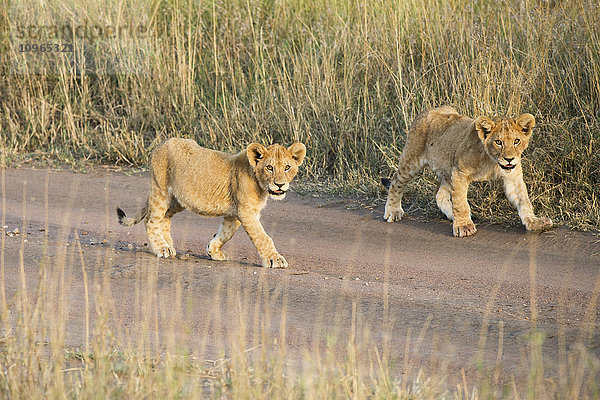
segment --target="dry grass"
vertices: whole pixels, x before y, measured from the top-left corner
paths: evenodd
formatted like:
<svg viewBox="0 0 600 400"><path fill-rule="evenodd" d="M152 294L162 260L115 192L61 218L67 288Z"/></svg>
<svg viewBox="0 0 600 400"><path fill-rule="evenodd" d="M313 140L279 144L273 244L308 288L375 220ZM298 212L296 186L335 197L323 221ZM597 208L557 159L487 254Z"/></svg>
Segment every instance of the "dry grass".
<svg viewBox="0 0 600 400"><path fill-rule="evenodd" d="M600 113L600 14L596 0L478 2L466 4L457 0L363 1L198 1L157 0L139 3L134 0L68 2L48 0L43 11L26 1L3 2L0 63L0 149L3 163L9 163L18 155L31 153L69 163L87 160L97 163L143 165L156 142L168 136L192 137L204 146L231 151L240 149L252 141L289 143L300 139L309 147L309 159L301 179L348 192L379 193L379 177L390 175L402 147L408 125L416 114L431 106L450 104L467 115L534 113L538 129L529 150L525 171L536 210L562 223L579 228L600 227ZM52 57L18 52L18 44L43 41L16 37L19 27L66 24L104 27L130 25L147 27L143 35L124 34L122 39L99 37L73 40L78 70L87 69L87 74L76 73L65 64L46 62ZM472 189L475 217L496 221L517 221L516 214L495 185L483 184ZM415 181L408 196L427 212L437 212L431 198L432 175Z"/></svg>

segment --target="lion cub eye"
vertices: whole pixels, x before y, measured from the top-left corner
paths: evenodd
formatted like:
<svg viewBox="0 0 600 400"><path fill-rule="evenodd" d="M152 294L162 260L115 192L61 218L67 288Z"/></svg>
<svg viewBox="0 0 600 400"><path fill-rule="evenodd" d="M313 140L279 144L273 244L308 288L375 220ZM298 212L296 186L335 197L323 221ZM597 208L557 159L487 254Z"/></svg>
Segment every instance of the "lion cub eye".
<svg viewBox="0 0 600 400"><path fill-rule="evenodd" d="M494 141L496 145L501 146L502 146L502 141L500 140L496 140Z"/></svg>
<svg viewBox="0 0 600 400"><path fill-rule="evenodd" d="M520 143L520 139L516 138L514 141L515 146L516 145Z"/></svg>
<svg viewBox="0 0 600 400"><path fill-rule="evenodd" d="M285 171L289 171L291 167L291 165L286 165L285 167Z"/></svg>
<svg viewBox="0 0 600 400"><path fill-rule="evenodd" d="M267 165L266 168L268 171L273 171L273 166L271 165Z"/></svg>

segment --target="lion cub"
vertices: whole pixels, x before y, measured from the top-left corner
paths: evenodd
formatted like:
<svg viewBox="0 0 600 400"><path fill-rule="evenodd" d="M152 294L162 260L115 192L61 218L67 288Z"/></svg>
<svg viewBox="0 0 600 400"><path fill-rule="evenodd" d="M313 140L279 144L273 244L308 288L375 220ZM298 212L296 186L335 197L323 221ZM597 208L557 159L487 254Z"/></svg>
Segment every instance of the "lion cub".
<svg viewBox="0 0 600 400"><path fill-rule="evenodd" d="M232 155L200 147L194 140L174 138L165 141L152 152L150 159L151 191L147 202L134 218L128 218L121 209L116 208L121 225L130 226L144 220L152 252L159 257L168 257L176 254L170 232L171 216L187 208L203 216L224 217L222 224L212 240L208 243L207 251L213 260L227 260L229 255L221 248L234 234L240 225L244 227L262 259L262 265L274 268L286 268L289 264L277 251L272 240L263 229L259 218L269 196L277 200L283 199L306 154L306 149L303 143L295 143L287 148L277 144L266 147L254 142L238 154Z"/></svg>
<svg viewBox="0 0 600 400"><path fill-rule="evenodd" d="M476 234L476 228L471 219L470 208L467 199L467 191L470 182L502 178L506 195L510 202L516 206L520 217L527 230L537 232L552 228L552 221L546 217L538 218L534 214L523 178L521 163L521 154L527 147L535 125L535 118L530 114L523 114L518 119L481 117L475 120L461 115L452 107L443 106L428 111L418 116L408 132L406 143L398 165L398 169L391 181L383 178L381 182L389 188L384 217L388 222L399 221L404 213L401 204L402 195L406 185L425 165L429 165L436 173L440 181L435 197L439 208L453 223L453 234L459 238Z"/></svg>

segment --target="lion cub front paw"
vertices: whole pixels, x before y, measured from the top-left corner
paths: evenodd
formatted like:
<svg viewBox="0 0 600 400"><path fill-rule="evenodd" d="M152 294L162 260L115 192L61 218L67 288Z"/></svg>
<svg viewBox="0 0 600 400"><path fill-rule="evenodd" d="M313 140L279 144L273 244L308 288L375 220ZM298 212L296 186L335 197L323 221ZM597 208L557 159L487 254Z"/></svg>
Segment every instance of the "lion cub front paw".
<svg viewBox="0 0 600 400"><path fill-rule="evenodd" d="M536 232L534 233L539 233L548 229L552 228L553 224L550 218L546 217L538 217L540 218L535 218L527 223L526 224L526 229L529 231Z"/></svg>
<svg viewBox="0 0 600 400"><path fill-rule="evenodd" d="M176 257L176 252L174 248L172 247L166 246L162 246L164 247L158 247L160 248L154 250L154 253L157 257L162 258Z"/></svg>
<svg viewBox="0 0 600 400"><path fill-rule="evenodd" d="M219 261L228 261L229 259L229 255L226 251L222 250L217 250L219 251L208 252L212 260Z"/></svg>
<svg viewBox="0 0 600 400"><path fill-rule="evenodd" d="M212 242L207 245L207 252L210 256L212 260L219 261L228 261L229 259L229 254L225 251L219 248L217 248L213 246L211 247Z"/></svg>
<svg viewBox="0 0 600 400"><path fill-rule="evenodd" d="M272 257L263 259L262 263L264 267L273 268L287 268L288 264L284 257L277 253Z"/></svg>
<svg viewBox="0 0 600 400"><path fill-rule="evenodd" d="M392 222L399 221L403 218L404 212L401 206L397 207L393 207L389 205L386 204L384 216L384 219L388 222Z"/></svg>
<svg viewBox="0 0 600 400"><path fill-rule="evenodd" d="M465 237L470 236L475 234L477 230L474 223L470 221L466 223L463 223L459 224L455 223L453 225L453 235L456 237Z"/></svg>

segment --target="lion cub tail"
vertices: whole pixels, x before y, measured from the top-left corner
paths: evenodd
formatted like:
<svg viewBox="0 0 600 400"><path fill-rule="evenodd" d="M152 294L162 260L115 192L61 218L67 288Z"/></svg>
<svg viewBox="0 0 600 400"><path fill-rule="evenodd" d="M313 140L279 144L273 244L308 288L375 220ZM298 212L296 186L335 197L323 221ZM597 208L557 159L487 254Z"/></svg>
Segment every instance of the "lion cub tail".
<svg viewBox="0 0 600 400"><path fill-rule="evenodd" d="M119 221L120 224L126 226L132 226L147 218L148 214L148 200L142 208L136 215L135 217L131 218L132 217L127 217L124 211L118 207L116 209Z"/></svg>

